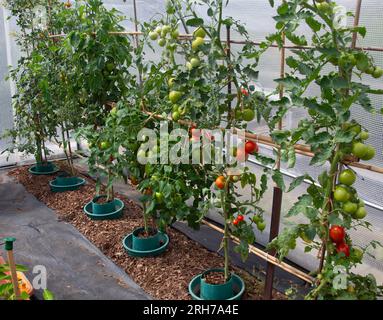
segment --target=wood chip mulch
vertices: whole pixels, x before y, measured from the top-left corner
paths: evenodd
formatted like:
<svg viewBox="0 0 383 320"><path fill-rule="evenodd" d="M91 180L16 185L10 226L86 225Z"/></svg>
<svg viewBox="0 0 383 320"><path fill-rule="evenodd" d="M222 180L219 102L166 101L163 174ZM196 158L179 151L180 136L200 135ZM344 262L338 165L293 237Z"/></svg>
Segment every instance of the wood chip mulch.
<svg viewBox="0 0 383 320"><path fill-rule="evenodd" d="M29 173L26 165L10 171L9 175L13 177L38 199L56 212L60 220L66 221L75 227L121 268L144 290L155 299L164 300L189 300L188 285L191 279L196 275L210 268L223 266L224 260L218 253L209 251L177 230L169 228L168 232L170 243L167 251L158 257L146 258L134 258L127 255L122 246L122 239L136 228L143 226L143 221L140 207L134 202L121 195L116 196L125 202L124 216L120 219L109 221L92 221L83 212L83 206L92 199L95 193L95 182L85 177L87 183L78 190L61 193L51 193L48 182L55 176L34 176ZM245 280L247 289L243 299L262 300L263 284L257 278L238 268L232 269ZM274 299L285 299L285 295L275 292Z"/></svg>

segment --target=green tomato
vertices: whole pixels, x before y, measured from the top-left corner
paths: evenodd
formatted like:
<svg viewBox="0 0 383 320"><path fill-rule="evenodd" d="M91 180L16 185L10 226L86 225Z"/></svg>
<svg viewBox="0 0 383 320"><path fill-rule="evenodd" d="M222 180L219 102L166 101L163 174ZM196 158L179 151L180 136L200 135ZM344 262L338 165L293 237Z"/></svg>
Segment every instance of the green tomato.
<svg viewBox="0 0 383 320"><path fill-rule="evenodd" d="M179 36L179 31L178 30L174 30L171 35L171 37L175 40L177 40Z"/></svg>
<svg viewBox="0 0 383 320"><path fill-rule="evenodd" d="M206 37L206 33L204 29L200 27L199 28L195 30L193 35L194 35L195 38L200 38L204 39Z"/></svg>
<svg viewBox="0 0 383 320"><path fill-rule="evenodd" d="M317 3L316 5L319 11L322 11L324 13L330 12L331 8L330 4L326 2L319 2L321 3Z"/></svg>
<svg viewBox="0 0 383 320"><path fill-rule="evenodd" d="M175 79L176 78L170 78L168 81L168 86L171 87L174 85Z"/></svg>
<svg viewBox="0 0 383 320"><path fill-rule="evenodd" d="M358 134L360 134L361 130L361 126L358 124L352 124L351 129L349 129L357 135Z"/></svg>
<svg viewBox="0 0 383 320"><path fill-rule="evenodd" d="M173 105L172 111L174 112L178 112L180 107L178 104L174 104L176 105Z"/></svg>
<svg viewBox="0 0 383 320"><path fill-rule="evenodd" d="M158 39L158 35L159 36L157 32L150 32L149 34L149 38L154 41Z"/></svg>
<svg viewBox="0 0 383 320"><path fill-rule="evenodd" d="M365 202L364 201L360 199L358 203L359 208L360 207L364 207L365 206Z"/></svg>
<svg viewBox="0 0 383 320"><path fill-rule="evenodd" d="M383 75L383 69L379 67L376 67L373 73L372 74L373 77L376 78L381 78Z"/></svg>
<svg viewBox="0 0 383 320"><path fill-rule="evenodd" d="M362 131L360 134L360 139L365 140L367 140L369 137L369 133L365 131Z"/></svg>
<svg viewBox="0 0 383 320"><path fill-rule="evenodd" d="M361 158L362 158L366 155L368 151L368 147L364 144L360 142L357 142L353 144L352 148L352 152L356 157Z"/></svg>
<svg viewBox="0 0 383 320"><path fill-rule="evenodd" d="M344 203L342 207L343 211L348 214L355 214L358 209L358 205L359 204L348 201Z"/></svg>
<svg viewBox="0 0 383 320"><path fill-rule="evenodd" d="M266 227L266 223L263 221L258 221L256 224L259 231L261 231L261 232L265 230Z"/></svg>
<svg viewBox="0 0 383 320"><path fill-rule="evenodd" d="M162 203L164 199L164 197L163 193L159 192L157 192L155 193L155 197L157 201L157 202Z"/></svg>
<svg viewBox="0 0 383 320"><path fill-rule="evenodd" d="M203 38L199 37L197 37L192 43L192 49L195 51L199 50L199 48L203 45L204 45L205 42Z"/></svg>
<svg viewBox="0 0 383 320"><path fill-rule="evenodd" d="M182 96L182 92L178 91L171 91L169 94L169 100L174 104L178 102L181 98Z"/></svg>
<svg viewBox="0 0 383 320"><path fill-rule="evenodd" d="M249 109L244 109L242 113L242 119L245 121L249 122L253 120L254 120L255 116L255 112L253 110Z"/></svg>
<svg viewBox="0 0 383 320"><path fill-rule="evenodd" d="M340 183L345 185L350 186L356 181L356 175L353 170L347 169L341 172L339 176L339 181Z"/></svg>
<svg viewBox="0 0 383 320"><path fill-rule="evenodd" d="M367 146L367 150L363 157L359 157L363 160L366 161L370 160L374 158L376 153L375 148L369 145Z"/></svg>
<svg viewBox="0 0 383 320"><path fill-rule="evenodd" d="M164 25L162 28L162 33L161 31L162 36L166 36L167 34L171 32L171 27L168 25Z"/></svg>
<svg viewBox="0 0 383 320"><path fill-rule="evenodd" d="M111 145L110 144L108 141L102 141L100 144L100 148L101 150L105 150L109 148L110 148Z"/></svg>
<svg viewBox="0 0 383 320"><path fill-rule="evenodd" d="M350 194L347 189L341 186L337 186L335 189L334 194L334 199L339 202L347 202L350 198Z"/></svg>
<svg viewBox="0 0 383 320"><path fill-rule="evenodd" d="M177 110L177 112L173 112L172 117L172 118L174 121L178 121L180 118L180 114Z"/></svg>
<svg viewBox="0 0 383 320"><path fill-rule="evenodd" d="M367 215L367 209L366 211L365 207L359 207L358 209L353 216L356 219L364 219Z"/></svg>
<svg viewBox="0 0 383 320"><path fill-rule="evenodd" d="M161 26L157 26L155 30L155 31L159 36L162 32L162 27Z"/></svg>
<svg viewBox="0 0 383 320"><path fill-rule="evenodd" d="M192 58L190 61L191 66L194 68L198 67L200 64L200 60L197 58Z"/></svg>
<svg viewBox="0 0 383 320"><path fill-rule="evenodd" d="M359 262L361 262L363 258L364 253L363 250L359 249L361 248L353 247L353 253L355 257L355 259Z"/></svg>
<svg viewBox="0 0 383 320"><path fill-rule="evenodd" d="M242 113L241 109L236 109L235 112L235 119L239 121L243 120L242 117Z"/></svg>
<svg viewBox="0 0 383 320"><path fill-rule="evenodd" d="M158 44L160 47L164 47L166 44L166 40L162 38L158 40Z"/></svg>
<svg viewBox="0 0 383 320"><path fill-rule="evenodd" d="M373 66L369 66L366 71L367 74L373 75L374 71L375 71L375 67Z"/></svg>
<svg viewBox="0 0 383 320"><path fill-rule="evenodd" d="M189 62L187 62L186 65L187 68L190 72L193 68L193 67L191 63Z"/></svg>

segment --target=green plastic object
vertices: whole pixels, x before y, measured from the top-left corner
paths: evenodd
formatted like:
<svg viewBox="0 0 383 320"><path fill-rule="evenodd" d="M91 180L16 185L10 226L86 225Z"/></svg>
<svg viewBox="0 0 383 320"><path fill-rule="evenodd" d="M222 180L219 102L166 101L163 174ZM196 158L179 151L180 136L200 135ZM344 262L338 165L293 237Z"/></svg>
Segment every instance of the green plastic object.
<svg viewBox="0 0 383 320"><path fill-rule="evenodd" d="M121 217L123 215L124 203L123 201L115 197L114 202L114 211L107 213L100 214L100 213L97 214L93 212L93 201L91 201L85 205L84 210L84 211L89 218L93 220L108 220L117 219Z"/></svg>
<svg viewBox="0 0 383 320"><path fill-rule="evenodd" d="M135 257L150 257L157 256L164 252L167 248L169 244L169 238L167 234L160 232L159 233L160 245L157 249L141 251L142 250L137 250L133 249L133 233L131 233L124 238L123 241L123 246L126 251L130 256Z"/></svg>
<svg viewBox="0 0 383 320"><path fill-rule="evenodd" d="M86 183L85 179L78 177L57 177L57 178L49 182L50 187L52 192L58 192L73 191L78 189L83 185Z"/></svg>
<svg viewBox="0 0 383 320"><path fill-rule="evenodd" d="M108 197L104 195L99 195L101 196L96 196L92 201L92 210L93 214L98 215L102 215L111 213L115 211L116 209L116 203L114 200L109 202L103 203L101 204L97 203L98 200L104 198L106 199Z"/></svg>
<svg viewBox="0 0 383 320"><path fill-rule="evenodd" d="M46 162L48 163L38 163L30 167L28 171L32 174L37 175L50 175L58 172L59 170L59 169L56 165L51 162Z"/></svg>
<svg viewBox="0 0 383 320"><path fill-rule="evenodd" d="M158 232L153 236L145 238L138 237L137 235L144 231L144 228L139 228L133 231L132 240L132 249L139 251L150 251L155 250L162 246L161 237L160 238L160 233Z"/></svg>
<svg viewBox="0 0 383 320"><path fill-rule="evenodd" d="M189 284L189 292L193 300L240 300L244 294L245 288L245 284L243 280L236 274L232 274L230 284L231 282L231 289L232 295L225 299L220 297L224 295L218 291L222 289L226 292L227 288L223 288L226 284L222 285L209 285L212 286L221 287L221 288L217 288L216 293L214 298L212 297L213 293L211 292L207 293L205 288L202 289L204 292L204 294L206 296L201 295L201 287L206 285L206 283L203 284L202 276L207 272L214 271L223 271L223 269L210 269L205 272L194 277Z"/></svg>
<svg viewBox="0 0 383 320"><path fill-rule="evenodd" d="M16 238L10 237L6 237L8 238L4 238L5 244L5 250L7 251L9 251L13 250L13 244L16 240Z"/></svg>

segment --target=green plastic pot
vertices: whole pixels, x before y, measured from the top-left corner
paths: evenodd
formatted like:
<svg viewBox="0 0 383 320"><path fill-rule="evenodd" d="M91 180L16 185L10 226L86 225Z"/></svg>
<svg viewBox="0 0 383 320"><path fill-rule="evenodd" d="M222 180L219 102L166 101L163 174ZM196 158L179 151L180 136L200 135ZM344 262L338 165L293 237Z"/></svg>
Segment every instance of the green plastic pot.
<svg viewBox="0 0 383 320"><path fill-rule="evenodd" d="M123 215L124 203L123 201L115 197L114 202L114 207L116 209L112 212L101 214L100 213L96 214L93 211L93 206L94 202L92 201L91 201L84 206L84 211L89 218L93 220L108 220L117 219L121 217Z"/></svg>
<svg viewBox="0 0 383 320"><path fill-rule="evenodd" d="M115 211L116 209L116 204L114 200L110 201L106 203L99 204L98 205L97 200L104 198L106 198L108 197L104 195L100 195L93 198L92 203L92 210L93 214L98 215L103 215L111 213Z"/></svg>
<svg viewBox="0 0 383 320"><path fill-rule="evenodd" d="M47 163L37 163L31 167L30 167L28 171L32 174L37 175L48 175L56 173L60 170L59 169L54 163L50 162L45 162Z"/></svg>
<svg viewBox="0 0 383 320"><path fill-rule="evenodd" d="M73 177L69 176L65 177L63 176L59 176L53 180L49 182L50 187L52 192L60 192L71 191L79 189L80 187L81 186L85 184L85 179L78 177Z"/></svg>
<svg viewBox="0 0 383 320"><path fill-rule="evenodd" d="M137 236L144 231L144 228L139 228L133 231L132 240L132 247L134 250L141 251L149 251L158 249L162 245L160 235L161 234L157 231L155 235L150 237L145 238L141 238ZM154 229L150 229L151 231Z"/></svg>
<svg viewBox="0 0 383 320"><path fill-rule="evenodd" d="M167 248L169 244L169 238L167 234L160 232L158 232L158 236L159 244L157 242L157 248L153 249L145 250L141 250L133 249L133 233L140 229L137 229L125 237L122 242L124 248L129 255L133 257L150 257L157 256L164 252ZM144 228L140 228L141 230Z"/></svg>
<svg viewBox="0 0 383 320"><path fill-rule="evenodd" d="M203 276L208 272L216 271L223 272L223 269L209 269L203 273L198 275L193 278L189 284L189 292L194 300L240 300L245 290L245 285L243 280L237 275L233 273L230 278L229 282L221 285L214 285L208 284L204 281Z"/></svg>

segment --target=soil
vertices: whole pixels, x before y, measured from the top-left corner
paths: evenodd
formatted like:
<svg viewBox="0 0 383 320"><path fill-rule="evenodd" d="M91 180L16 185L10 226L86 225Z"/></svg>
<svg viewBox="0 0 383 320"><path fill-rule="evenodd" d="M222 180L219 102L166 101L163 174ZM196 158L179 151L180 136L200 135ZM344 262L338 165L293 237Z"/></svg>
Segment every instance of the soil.
<svg viewBox="0 0 383 320"><path fill-rule="evenodd" d="M207 284L218 285L225 284L225 276L223 272L210 272L206 274L205 274L204 278Z"/></svg>
<svg viewBox="0 0 383 320"><path fill-rule="evenodd" d="M101 197L97 199L94 201L94 202L101 205L101 204L105 204L113 202L111 201L113 200L109 200L108 202L107 197Z"/></svg>
<svg viewBox="0 0 383 320"><path fill-rule="evenodd" d="M107 256L120 267L144 290L155 299L164 300L190 300L191 298L188 292L188 285L193 277L211 268L222 268L225 260L218 253L209 251L198 243L190 239L182 233L172 228L167 229L170 240L169 247L162 255L145 259L130 257L125 251L122 245L122 239L134 230L144 225L142 210L138 204L116 192L115 196L124 201L125 207L123 217L117 220L99 221L89 219L83 212L83 207L95 196L95 182L79 172L75 174L87 180L87 184L75 191L69 191L62 193L52 193L48 184L56 175L36 176L29 174L27 166L22 166L8 172L14 179L25 186L28 191L56 212L58 219L70 223L75 227ZM242 277L246 285L246 290L243 299L261 300L263 293L263 283L256 277L234 266L231 271ZM284 295L275 291L273 297L278 300L287 299ZM62 163L61 169L66 169Z"/></svg>
<svg viewBox="0 0 383 320"><path fill-rule="evenodd" d="M152 237L157 234L157 230L149 229L149 231L147 232L144 230L140 231L138 234L134 235L139 238L147 238Z"/></svg>

